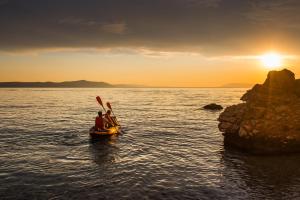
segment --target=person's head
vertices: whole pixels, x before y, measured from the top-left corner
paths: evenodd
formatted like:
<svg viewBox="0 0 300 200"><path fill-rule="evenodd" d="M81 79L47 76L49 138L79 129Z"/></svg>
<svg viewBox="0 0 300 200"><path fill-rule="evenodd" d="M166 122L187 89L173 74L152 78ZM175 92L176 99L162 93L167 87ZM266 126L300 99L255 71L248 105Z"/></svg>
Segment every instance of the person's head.
<svg viewBox="0 0 300 200"><path fill-rule="evenodd" d="M100 110L98 113L99 118L100 117L102 117L102 112Z"/></svg>
<svg viewBox="0 0 300 200"><path fill-rule="evenodd" d="M111 114L111 110L107 110L106 114L109 115Z"/></svg>

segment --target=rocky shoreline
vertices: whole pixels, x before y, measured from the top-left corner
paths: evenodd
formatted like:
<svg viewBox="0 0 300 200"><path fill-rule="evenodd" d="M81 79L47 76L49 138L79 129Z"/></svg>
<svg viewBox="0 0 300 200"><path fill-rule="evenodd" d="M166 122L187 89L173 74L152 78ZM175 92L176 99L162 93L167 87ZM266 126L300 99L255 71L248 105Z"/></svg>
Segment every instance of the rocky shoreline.
<svg viewBox="0 0 300 200"><path fill-rule="evenodd" d="M226 146L238 148L248 152L259 154L274 154L300 152L300 79L296 80L294 73L286 69L279 71L270 71L267 78L263 84L258 84L244 94L241 99L244 103L227 107L219 117L219 128L224 136L224 145Z"/></svg>

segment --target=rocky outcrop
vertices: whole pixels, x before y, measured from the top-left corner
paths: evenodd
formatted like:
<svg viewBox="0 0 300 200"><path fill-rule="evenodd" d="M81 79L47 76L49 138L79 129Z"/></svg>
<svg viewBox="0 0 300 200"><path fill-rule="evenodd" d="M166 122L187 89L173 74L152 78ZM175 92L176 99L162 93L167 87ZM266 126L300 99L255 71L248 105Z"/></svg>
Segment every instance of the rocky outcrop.
<svg viewBox="0 0 300 200"><path fill-rule="evenodd" d="M294 73L286 69L279 71L270 71L267 78L263 84L258 84L244 94L241 99L244 103L227 107L219 117L219 128L222 133L223 131L225 147L226 146L236 147L250 152L262 154L300 152L300 80L295 80L295 76Z"/></svg>
<svg viewBox="0 0 300 200"><path fill-rule="evenodd" d="M221 110L224 108L222 106L215 103L213 103L203 106L203 109L209 110L213 110L213 111L217 110Z"/></svg>

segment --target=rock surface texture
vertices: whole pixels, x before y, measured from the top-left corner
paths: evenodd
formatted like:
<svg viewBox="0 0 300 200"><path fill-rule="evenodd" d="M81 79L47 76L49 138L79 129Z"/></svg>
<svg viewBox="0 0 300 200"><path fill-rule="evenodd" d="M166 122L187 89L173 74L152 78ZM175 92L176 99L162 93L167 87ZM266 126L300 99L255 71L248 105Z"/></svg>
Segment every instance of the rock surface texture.
<svg viewBox="0 0 300 200"><path fill-rule="evenodd" d="M260 154L272 154L285 153L300 152L300 79L295 79L294 73L286 69L279 71L270 71L267 78L263 84L258 84L244 94L241 99L244 103L227 107L219 117L219 128L222 133L223 131L225 146L235 147L250 152Z"/></svg>

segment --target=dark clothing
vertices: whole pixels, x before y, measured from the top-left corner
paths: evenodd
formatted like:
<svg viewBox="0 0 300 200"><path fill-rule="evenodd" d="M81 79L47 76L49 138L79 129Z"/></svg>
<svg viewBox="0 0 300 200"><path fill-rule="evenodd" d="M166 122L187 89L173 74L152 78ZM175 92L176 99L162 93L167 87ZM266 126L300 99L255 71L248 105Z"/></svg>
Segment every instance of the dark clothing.
<svg viewBox="0 0 300 200"><path fill-rule="evenodd" d="M95 129L97 130L98 129L103 130L104 128L104 123L102 117L97 116L95 120Z"/></svg>

